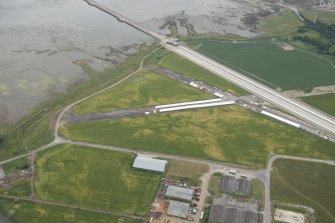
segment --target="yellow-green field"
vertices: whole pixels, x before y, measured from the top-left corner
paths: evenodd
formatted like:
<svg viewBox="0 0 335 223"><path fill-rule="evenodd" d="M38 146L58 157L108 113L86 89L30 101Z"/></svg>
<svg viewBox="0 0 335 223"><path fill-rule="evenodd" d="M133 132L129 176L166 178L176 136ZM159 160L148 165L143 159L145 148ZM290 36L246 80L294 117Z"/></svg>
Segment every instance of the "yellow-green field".
<svg viewBox="0 0 335 223"><path fill-rule="evenodd" d="M89 99L75 106L73 110L77 113L85 113L106 111L116 109L120 109L133 108L163 104L181 102L213 98L213 96L197 89L181 83L163 75L152 72L143 72L145 73L140 73L134 76L123 83L107 91Z"/></svg>
<svg viewBox="0 0 335 223"><path fill-rule="evenodd" d="M195 186L200 185L201 183L200 177L209 171L209 166L206 164L185 161L183 160L169 160L167 171L165 174L166 177L171 178L176 178L183 181L183 182L187 182Z"/></svg>
<svg viewBox="0 0 335 223"><path fill-rule="evenodd" d="M6 219L10 222L17 223L143 223L146 221L139 219L134 219L127 217L105 214L98 213L76 209L40 204L24 201L15 201L11 199L0 198L0 216L0 221ZM5 213L3 215L2 217L1 213Z"/></svg>
<svg viewBox="0 0 335 223"><path fill-rule="evenodd" d="M304 132L264 116L236 106L230 106L193 110L180 112L160 114L151 116L100 121L74 124L65 126L61 131L64 136L71 139L118 146L150 151L215 160L254 166L264 166L269 153L287 154L291 155L313 157L324 159L335 158L335 144Z"/></svg>
<svg viewBox="0 0 335 223"><path fill-rule="evenodd" d="M135 215L145 216L152 202L161 178L160 174L145 172L132 169L132 165L135 155L127 153L123 153L101 150L69 145L60 145L41 154L36 161L38 173L38 179L35 185L36 194L42 200L59 202L81 206L108 210Z"/></svg>
<svg viewBox="0 0 335 223"><path fill-rule="evenodd" d="M284 159L277 159L273 165L273 171L271 175L271 199L273 200L291 204L305 205L314 209L316 218L316 222L326 223L331 222L335 222L335 176L335 166L333 166L326 164Z"/></svg>

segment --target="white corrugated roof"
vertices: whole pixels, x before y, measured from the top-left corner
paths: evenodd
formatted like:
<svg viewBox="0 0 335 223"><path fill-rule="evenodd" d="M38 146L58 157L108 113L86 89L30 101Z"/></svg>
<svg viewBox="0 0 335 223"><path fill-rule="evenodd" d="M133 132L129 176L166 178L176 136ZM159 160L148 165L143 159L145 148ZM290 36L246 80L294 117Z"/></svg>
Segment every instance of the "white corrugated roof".
<svg viewBox="0 0 335 223"><path fill-rule="evenodd" d="M155 159L147 157L141 156L137 156L134 161L133 166L135 168L148 170L160 172L164 172L166 167L167 161L163 160Z"/></svg>

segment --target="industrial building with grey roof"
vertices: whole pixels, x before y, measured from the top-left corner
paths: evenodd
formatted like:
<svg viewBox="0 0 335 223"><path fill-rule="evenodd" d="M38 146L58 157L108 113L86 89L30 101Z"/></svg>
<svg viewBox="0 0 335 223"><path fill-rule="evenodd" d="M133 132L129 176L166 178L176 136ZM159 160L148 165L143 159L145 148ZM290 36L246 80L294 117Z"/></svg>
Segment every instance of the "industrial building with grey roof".
<svg viewBox="0 0 335 223"><path fill-rule="evenodd" d="M189 203L182 202L178 201L170 201L169 204L168 211L167 209L167 214L173 216L186 219L188 214L188 210L190 206Z"/></svg>
<svg viewBox="0 0 335 223"><path fill-rule="evenodd" d="M165 196L165 197L170 199L184 201L188 202L192 201L193 193L194 193L194 189L186 188L170 185L169 185L166 191Z"/></svg>
<svg viewBox="0 0 335 223"><path fill-rule="evenodd" d="M252 188L252 185L250 181L245 179L237 179L233 176L223 176L220 183L220 191L224 193L235 194L235 195L246 196L250 196Z"/></svg>
<svg viewBox="0 0 335 223"><path fill-rule="evenodd" d="M257 223L258 221L257 204L247 204L235 201L230 200L226 198L222 198L218 199L214 199L210 209L210 212L208 222L211 223L227 223L225 222L234 223Z"/></svg>
<svg viewBox="0 0 335 223"><path fill-rule="evenodd" d="M147 157L141 156L137 156L135 159L133 164L133 168L139 169L156 172L164 173L166 169L167 165L167 161L163 160L155 159Z"/></svg>

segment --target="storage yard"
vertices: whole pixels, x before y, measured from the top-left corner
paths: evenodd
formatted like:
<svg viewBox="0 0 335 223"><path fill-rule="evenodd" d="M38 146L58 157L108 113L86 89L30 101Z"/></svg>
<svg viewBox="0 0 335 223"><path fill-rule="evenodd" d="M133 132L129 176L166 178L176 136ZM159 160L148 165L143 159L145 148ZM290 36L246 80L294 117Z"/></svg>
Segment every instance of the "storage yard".
<svg viewBox="0 0 335 223"><path fill-rule="evenodd" d="M200 214L197 208L199 205L202 188L191 186L185 183L171 179L167 179L163 178L161 182L160 187L151 208L150 214L152 222L157 223L169 221L174 222L196 222L200 218Z"/></svg>
<svg viewBox="0 0 335 223"><path fill-rule="evenodd" d="M275 210L274 219L276 221L290 223L305 223L305 218L303 214L291 211L284 210L280 209L277 209Z"/></svg>

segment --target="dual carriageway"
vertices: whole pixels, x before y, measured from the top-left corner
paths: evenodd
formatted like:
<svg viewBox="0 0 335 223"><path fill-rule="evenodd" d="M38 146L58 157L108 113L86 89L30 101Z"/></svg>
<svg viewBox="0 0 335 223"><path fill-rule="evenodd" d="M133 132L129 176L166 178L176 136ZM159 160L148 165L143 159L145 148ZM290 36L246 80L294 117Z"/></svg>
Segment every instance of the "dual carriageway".
<svg viewBox="0 0 335 223"><path fill-rule="evenodd" d="M160 41L161 45L168 50L177 54L201 66L219 76L239 86L256 95L266 101L282 109L303 120L311 125L322 129L335 136L335 120L331 117L307 105L290 98L231 69L183 45L175 44L171 44L171 40L165 36L151 31L145 28L133 21L123 16L92 0L83 0L89 4L113 16L119 20L141 31ZM118 116L145 115L155 111L164 112L175 110L181 110L191 108L200 107L221 106L235 103L253 110L260 112L273 118L288 120L287 125L291 121L297 127L301 127L294 118L288 119L286 115L277 115L263 107L261 108L254 104L235 98L231 98L223 96L218 99L210 101L194 102L187 102L183 104L162 105L149 108L144 108L132 111L127 110L121 111L117 111L113 114L95 114L93 121L96 117L104 119L108 116ZM65 113L74 105L103 91L101 91L90 96L80 100L66 107L59 116L55 128L55 140L51 143L36 149L26 154L20 155L4 161L0 162L2 164L40 152L59 144L67 143L77 145L82 145L97 148L121 151L138 152L130 149L113 147L114 146L92 144L84 142L77 142L69 140L65 140L58 136L58 131L62 124L76 122L84 119L73 116L69 116ZM325 161L305 158L284 156L285 155L272 155L265 171L250 171L259 174L265 185L265 199L264 222L271 222L270 176L273 161L278 158L285 158L315 162L320 162L334 164L334 161ZM198 162L205 162L211 165L217 165L220 170L223 164L213 164L216 162L203 161L190 158L177 157L173 156L174 159L191 160ZM164 157L172 157L173 155L157 154L157 156ZM216 92L216 96L220 96L221 92ZM141 63L139 70L143 67ZM130 113L125 115L125 111ZM156 155L151 153L147 155ZM113 85L105 89L113 87Z"/></svg>

